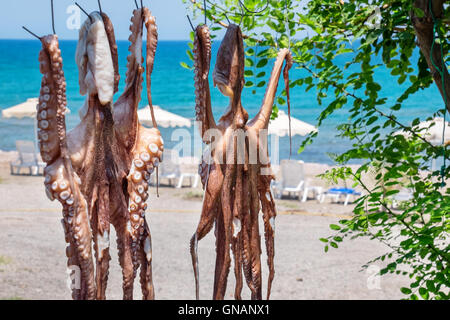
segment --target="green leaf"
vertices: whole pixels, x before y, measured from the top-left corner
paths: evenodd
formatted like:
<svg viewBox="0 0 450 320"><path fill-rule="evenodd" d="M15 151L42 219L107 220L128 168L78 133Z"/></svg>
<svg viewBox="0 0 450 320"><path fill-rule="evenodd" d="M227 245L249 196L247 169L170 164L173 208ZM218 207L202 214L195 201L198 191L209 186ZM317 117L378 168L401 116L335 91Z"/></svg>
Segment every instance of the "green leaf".
<svg viewBox="0 0 450 320"><path fill-rule="evenodd" d="M419 293L421 297L425 300L428 300L429 298L429 294L427 289L423 287L419 288Z"/></svg>
<svg viewBox="0 0 450 320"><path fill-rule="evenodd" d="M403 287L400 289L402 293L407 295L411 294L412 291L408 288L404 287Z"/></svg>
<svg viewBox="0 0 450 320"><path fill-rule="evenodd" d="M256 66L257 68L261 68L265 66L266 64L267 66L268 60L269 59L264 58L262 59L258 62Z"/></svg>
<svg viewBox="0 0 450 320"><path fill-rule="evenodd" d="M180 62L180 65L184 68L190 70L193 68L191 67L184 62Z"/></svg>

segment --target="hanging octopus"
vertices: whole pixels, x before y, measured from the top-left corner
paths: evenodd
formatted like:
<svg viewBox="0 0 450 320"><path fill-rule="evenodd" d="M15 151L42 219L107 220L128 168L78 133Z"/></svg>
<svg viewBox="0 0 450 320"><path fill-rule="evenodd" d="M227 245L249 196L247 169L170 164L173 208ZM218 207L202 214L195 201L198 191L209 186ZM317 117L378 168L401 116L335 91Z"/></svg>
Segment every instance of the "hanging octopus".
<svg viewBox="0 0 450 320"><path fill-rule="evenodd" d="M251 293L251 299L262 299L261 250L258 217L262 208L269 271L267 296L269 300L274 273L274 239L276 210L270 187L272 178L268 154L267 131L283 63L286 59L286 64L283 72L288 106L290 112L289 85L288 72L292 65L292 58L288 49L281 49L278 53L263 101L261 109L254 119L248 121L248 115L241 103L241 93L244 86L244 49L241 31L237 25L230 24L219 49L213 76L214 83L223 95L228 96L230 103L228 109L216 125L212 112L208 78L211 58L211 41L207 25L200 25L195 29L194 46L195 88L196 100L196 118L200 123L200 130L204 142L209 145L209 151L205 152L199 170L205 192L200 221L190 244L196 287L196 296L199 300L198 241L205 237L215 224L216 248L216 257L213 299L224 299L231 260L230 246L234 260L234 271L236 279L235 298L240 300L243 286L243 274ZM242 132L246 140L239 141L239 136L236 132Z"/></svg>
<svg viewBox="0 0 450 320"><path fill-rule="evenodd" d="M137 110L141 97L144 68L142 50L143 24L147 30L147 95L151 107L150 76L152 71L157 42L157 35L155 19L146 7L133 11L126 79L126 85L123 93L114 104L113 96L118 90L119 77L117 48L112 24L106 14L93 12L82 26L76 53L76 61L78 65L80 92L87 97L80 113L81 122L72 130L66 134L65 118L66 102L66 84L63 70L61 53L56 35L49 35L41 38L42 50L39 55L40 69L43 76L38 108L39 143L42 157L47 164L45 171L45 186L48 197L52 200L57 199L63 206L63 223L67 245L68 266L80 270L80 286L72 288L72 298L77 299L105 299L109 266L110 224L116 229L119 260L123 275L123 299L133 299L133 286L137 271L140 266L140 281L144 299L154 299L152 276L152 249L150 231L145 216L150 176L161 160L163 149L163 141L153 118L153 129L144 128L138 121Z"/></svg>

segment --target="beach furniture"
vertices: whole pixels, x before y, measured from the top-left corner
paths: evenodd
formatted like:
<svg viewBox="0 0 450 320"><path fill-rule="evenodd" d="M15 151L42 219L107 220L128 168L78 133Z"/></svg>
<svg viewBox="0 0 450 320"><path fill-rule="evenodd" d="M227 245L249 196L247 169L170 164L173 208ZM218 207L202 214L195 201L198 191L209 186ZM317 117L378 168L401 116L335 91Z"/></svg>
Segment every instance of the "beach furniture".
<svg viewBox="0 0 450 320"><path fill-rule="evenodd" d="M181 175L180 169L179 158L178 153L170 149L166 149L163 153L163 157L162 161L159 165L159 173L158 173L160 182L163 179L167 179L169 186L174 186L177 180ZM156 178L156 174L152 176L152 183Z"/></svg>
<svg viewBox="0 0 450 320"><path fill-rule="evenodd" d="M401 203L403 202L412 200L414 196L413 197L413 192L412 190L407 188L403 188L396 194L392 196L392 208L398 208Z"/></svg>
<svg viewBox="0 0 450 320"><path fill-rule="evenodd" d="M280 162L281 180L276 182L272 184L272 191L276 198L281 198L286 191L290 195L292 194L297 195L300 200L300 194L304 189L305 180L304 169L304 165L303 161L289 160L283 160Z"/></svg>
<svg viewBox="0 0 450 320"><path fill-rule="evenodd" d="M189 179L191 187L193 188L197 188L200 180L200 177L198 173L198 166L200 161L198 158L194 157L180 157L179 159L181 175L180 175L178 183L176 187L176 188L180 188L183 186L185 179Z"/></svg>
<svg viewBox="0 0 450 320"><path fill-rule="evenodd" d="M198 168L199 159L194 157L186 157L180 158L177 151L169 149L166 149L163 153L163 159L159 167L159 177L160 181L167 178L169 186L174 186L177 188L181 188L186 180L189 178L190 184L193 188L197 187L201 177L197 174ZM156 175L152 175L152 184L154 184L156 179Z"/></svg>
<svg viewBox="0 0 450 320"><path fill-rule="evenodd" d="M326 192L322 193L322 194L320 198L320 202L323 203L326 197L333 198L331 199L335 202L340 202L343 198L344 206L348 204L351 197L355 198L361 196L361 193L356 191L355 189L347 188L331 188L326 191Z"/></svg>
<svg viewBox="0 0 450 320"><path fill-rule="evenodd" d="M36 151L34 141L24 141L20 140L16 142L16 146L19 156L17 160L11 162L10 165L11 175L18 175L22 174L22 169L29 169L29 175L40 175L40 169L45 168L46 164L42 162L39 156Z"/></svg>
<svg viewBox="0 0 450 320"><path fill-rule="evenodd" d="M306 202L309 193L311 192L314 198L320 201L323 192L323 188L320 186L311 186L307 184L309 183L305 183L304 189L303 192L302 202Z"/></svg>

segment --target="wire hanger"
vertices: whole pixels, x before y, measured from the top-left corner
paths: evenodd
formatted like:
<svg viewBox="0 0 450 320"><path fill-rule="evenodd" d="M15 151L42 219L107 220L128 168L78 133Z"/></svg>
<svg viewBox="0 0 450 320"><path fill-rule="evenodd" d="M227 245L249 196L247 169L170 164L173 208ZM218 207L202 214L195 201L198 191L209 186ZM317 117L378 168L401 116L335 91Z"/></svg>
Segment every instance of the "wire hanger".
<svg viewBox="0 0 450 320"><path fill-rule="evenodd" d="M83 13L89 17L91 24L93 21L93 20L91 16L86 12L88 11L85 11L76 1L75 4Z"/></svg>

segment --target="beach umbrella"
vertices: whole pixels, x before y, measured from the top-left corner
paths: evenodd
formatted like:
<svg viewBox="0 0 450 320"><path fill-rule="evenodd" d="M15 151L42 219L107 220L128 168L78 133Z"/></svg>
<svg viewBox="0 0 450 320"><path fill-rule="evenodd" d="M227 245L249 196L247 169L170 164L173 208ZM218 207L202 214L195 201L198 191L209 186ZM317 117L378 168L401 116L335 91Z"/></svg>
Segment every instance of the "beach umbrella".
<svg viewBox="0 0 450 320"><path fill-rule="evenodd" d="M187 118L182 117L178 115L167 111L155 105L153 106L155 118L158 126L165 128L172 127L170 128L179 127L191 127L191 120ZM148 105L145 108L138 110L138 117L141 124L149 126L152 126L152 119L150 109Z"/></svg>
<svg viewBox="0 0 450 320"><path fill-rule="evenodd" d="M24 118L32 118L36 121L34 121L35 145L37 151L38 150L37 139L37 121L36 117L37 113L37 106L39 102L39 98L28 98L25 102L9 108L2 111L2 117L6 119L15 118L21 119ZM70 109L66 109L66 113L70 113Z"/></svg>
<svg viewBox="0 0 450 320"><path fill-rule="evenodd" d="M284 111L280 110L278 112L278 117L274 120L270 120L268 130L268 134L273 134L277 135L281 137L289 135L289 117ZM291 132L292 136L299 135L304 136L312 132L317 132L317 128L312 125L295 118L291 117Z"/></svg>
<svg viewBox="0 0 450 320"><path fill-rule="evenodd" d="M422 121L417 125L412 128L416 130L420 130L420 135L426 140L435 146L442 145L443 141L445 145L450 144L450 123L446 121L441 117L438 117L428 121ZM393 135L397 135L399 134L409 138L410 134L411 133L400 130ZM433 158L432 161L431 170L435 171L436 165L436 159ZM445 125L445 133L443 138L444 129Z"/></svg>
<svg viewBox="0 0 450 320"><path fill-rule="evenodd" d="M442 118L438 117L428 121L422 121L417 125L412 128L416 130L420 130L419 134L426 140L432 144L436 146L441 144L444 139L444 144L450 140L450 123ZM411 133L400 130L395 133L395 136L399 134L409 138L410 134ZM445 126L445 134L443 139L444 126Z"/></svg>
<svg viewBox="0 0 450 320"><path fill-rule="evenodd" d="M25 102L9 108L2 111L2 117L5 118L16 118L20 119L25 118L32 118L36 117L37 110L36 109L39 102L39 98L30 98Z"/></svg>

